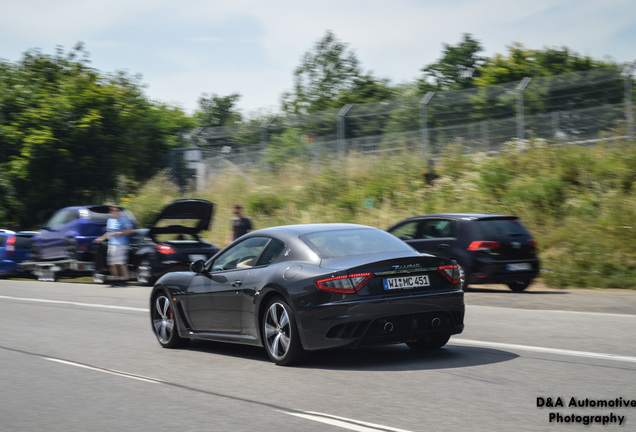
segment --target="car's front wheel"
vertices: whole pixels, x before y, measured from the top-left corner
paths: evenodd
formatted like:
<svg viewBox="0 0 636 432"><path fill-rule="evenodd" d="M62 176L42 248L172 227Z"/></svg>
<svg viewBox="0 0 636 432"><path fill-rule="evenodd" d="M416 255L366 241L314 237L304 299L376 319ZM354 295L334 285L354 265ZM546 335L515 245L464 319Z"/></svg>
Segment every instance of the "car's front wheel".
<svg viewBox="0 0 636 432"><path fill-rule="evenodd" d="M523 281L516 281L507 283L507 285L512 291L517 292L521 292L525 290L531 283L533 281L529 280L525 280Z"/></svg>
<svg viewBox="0 0 636 432"><path fill-rule="evenodd" d="M268 355L272 361L279 365L289 365L298 362L303 356L305 352L302 346L293 314L291 308L282 298L275 298L269 302L262 319L262 325L263 341Z"/></svg>
<svg viewBox="0 0 636 432"><path fill-rule="evenodd" d="M165 293L161 291L154 296L151 306L151 315L152 327L159 343L165 348L176 348L187 344L189 340L179 336L176 321L176 314L173 304L170 299Z"/></svg>

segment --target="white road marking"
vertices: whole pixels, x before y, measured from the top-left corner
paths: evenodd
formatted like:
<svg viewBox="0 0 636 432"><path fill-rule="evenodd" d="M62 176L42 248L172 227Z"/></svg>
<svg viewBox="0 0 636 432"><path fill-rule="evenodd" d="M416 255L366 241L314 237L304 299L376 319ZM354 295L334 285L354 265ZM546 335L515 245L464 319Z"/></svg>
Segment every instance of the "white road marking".
<svg viewBox="0 0 636 432"><path fill-rule="evenodd" d="M45 299L27 298L4 296L0 296L0 299L5 299L23 301L41 303L58 304L62 304L85 307L99 308L106 309L125 310L143 312L149 312L149 309L132 307L118 306L98 304L84 303L65 301L53 300Z"/></svg>
<svg viewBox="0 0 636 432"><path fill-rule="evenodd" d="M473 340L457 338L451 338L451 344L472 346L501 349L513 349L534 352L561 355L626 362L636 363L636 357L612 354L560 349L525 345ZM43 299L14 297L8 296L0 296L1 299L57 304L64 304L85 307L120 310L124 310L149 313L149 309L141 308L74 302ZM607 314L596 312L582 312L560 311L566 313L571 313L595 315L617 315L615 314Z"/></svg>
<svg viewBox="0 0 636 432"><path fill-rule="evenodd" d="M58 359L46 357L41 357L44 359L50 361L72 366L86 369L105 373L124 377L151 383L163 383L163 381L151 378L120 371L105 369L74 362Z"/></svg>
<svg viewBox="0 0 636 432"><path fill-rule="evenodd" d="M296 412L280 411L279 412L290 415L309 420L358 432L412 432L410 431L361 421L315 412Z"/></svg>
<svg viewBox="0 0 636 432"><path fill-rule="evenodd" d="M636 363L636 357L610 354L561 349L533 346L483 341L464 339L451 338L451 344L503 349L515 349L519 350L543 353L599 359L629 362Z"/></svg>

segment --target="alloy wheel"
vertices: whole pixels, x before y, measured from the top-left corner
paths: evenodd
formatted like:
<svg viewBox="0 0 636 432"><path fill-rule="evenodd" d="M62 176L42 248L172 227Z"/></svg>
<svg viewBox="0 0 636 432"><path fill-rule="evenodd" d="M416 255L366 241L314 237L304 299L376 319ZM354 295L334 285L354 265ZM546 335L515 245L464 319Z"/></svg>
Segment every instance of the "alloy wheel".
<svg viewBox="0 0 636 432"><path fill-rule="evenodd" d="M266 349L272 358L276 361L283 359L289 350L291 339L291 325L289 313L283 304L279 302L273 302L267 310L264 322L264 329Z"/></svg>

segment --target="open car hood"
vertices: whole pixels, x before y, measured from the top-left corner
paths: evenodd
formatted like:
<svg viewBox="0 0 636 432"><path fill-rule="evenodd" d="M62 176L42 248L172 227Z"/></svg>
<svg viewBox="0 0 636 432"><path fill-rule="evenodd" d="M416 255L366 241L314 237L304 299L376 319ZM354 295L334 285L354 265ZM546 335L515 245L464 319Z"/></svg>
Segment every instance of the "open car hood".
<svg viewBox="0 0 636 432"><path fill-rule="evenodd" d="M202 231L208 230L213 216L214 204L206 200L196 199L185 199L174 201L165 206L154 220L149 229L148 235L153 236L159 234L197 234Z"/></svg>

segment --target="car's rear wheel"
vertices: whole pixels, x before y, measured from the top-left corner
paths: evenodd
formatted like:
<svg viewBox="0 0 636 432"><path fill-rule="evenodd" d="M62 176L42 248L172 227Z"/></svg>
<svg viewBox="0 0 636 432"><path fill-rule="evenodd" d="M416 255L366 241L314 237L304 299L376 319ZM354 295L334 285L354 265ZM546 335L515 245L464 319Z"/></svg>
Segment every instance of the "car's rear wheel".
<svg viewBox="0 0 636 432"><path fill-rule="evenodd" d="M165 348L175 348L186 345L190 340L179 336L176 321L176 314L173 304L168 296L163 292L159 292L154 296L151 308L151 315L152 327L159 343Z"/></svg>
<svg viewBox="0 0 636 432"><path fill-rule="evenodd" d="M512 291L517 292L521 292L525 290L531 283L533 281L529 280L524 280L526 281L516 281L507 283L507 285Z"/></svg>
<svg viewBox="0 0 636 432"><path fill-rule="evenodd" d="M281 298L275 298L269 302L262 319L262 325L263 341L268 355L272 361L279 365L289 365L299 361L303 356L305 352L302 346L293 314L289 305Z"/></svg>
<svg viewBox="0 0 636 432"><path fill-rule="evenodd" d="M152 285L154 282L152 261L148 257L144 257L139 263L137 268L136 277L138 282L144 285Z"/></svg>
<svg viewBox="0 0 636 432"><path fill-rule="evenodd" d="M407 342L407 345L412 349L417 351L426 350L438 349L446 345L450 338L450 335L432 335L425 337L419 338L418 340L414 341Z"/></svg>

